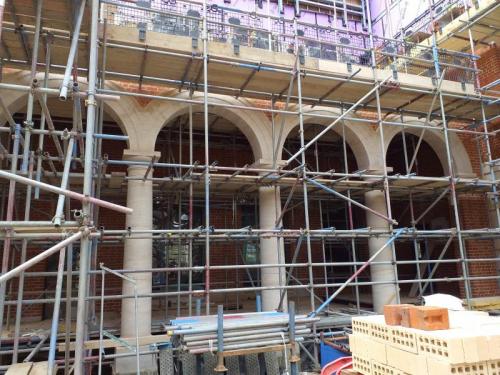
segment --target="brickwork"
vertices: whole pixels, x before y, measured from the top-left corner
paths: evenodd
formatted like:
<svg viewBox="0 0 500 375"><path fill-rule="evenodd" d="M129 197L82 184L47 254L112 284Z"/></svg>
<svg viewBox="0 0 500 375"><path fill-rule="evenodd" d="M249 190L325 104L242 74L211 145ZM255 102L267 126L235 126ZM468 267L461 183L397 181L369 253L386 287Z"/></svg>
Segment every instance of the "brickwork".
<svg viewBox="0 0 500 375"><path fill-rule="evenodd" d="M139 85L138 83L125 81L110 81L120 87L125 91L132 93L137 93L149 95L164 95L169 96L177 91L174 89L166 89L162 87L154 85L146 84ZM152 100L152 99L141 97L135 97L136 101L143 107L146 107Z"/></svg>
<svg viewBox="0 0 500 375"><path fill-rule="evenodd" d="M497 45L493 44L488 47L483 48L475 53L481 56L477 63L477 67L481 71L479 76L480 80L480 85L483 86L493 82L500 78L500 49ZM500 133L496 133L495 136L490 137L490 141L492 154L492 160L500 158ZM500 129L500 118L490 123L488 127L490 131L494 131ZM499 91L499 86L497 86L492 88L492 90ZM491 95L496 95L492 91L487 93Z"/></svg>
<svg viewBox="0 0 500 375"><path fill-rule="evenodd" d="M488 227L489 225L487 213L487 202L485 198L481 196L469 194L461 194L459 198L459 204L462 223L464 229L476 229ZM477 258L496 258L493 240L466 240L465 244L468 258L472 259ZM489 280L476 280L471 282L472 291L473 297L482 297L496 295L500 294L497 280L491 279ZM471 276L497 276L495 262L486 261L484 262L476 262L470 263L468 268Z"/></svg>
<svg viewBox="0 0 500 375"><path fill-rule="evenodd" d="M483 86L494 81L500 77L500 49L497 45L493 44L488 47L483 48L475 52L481 57L477 62L477 66L480 71L479 79L481 86Z"/></svg>
<svg viewBox="0 0 500 375"><path fill-rule="evenodd" d="M477 229L491 227L488 216L488 202L484 195L474 194L459 194L459 209L462 227L464 229ZM479 79L481 87L496 80L500 77L500 50L495 44L475 52L481 56L476 65L480 71ZM489 176L484 176L484 163L488 161L486 142L484 138L477 138L462 134L458 136L465 146L475 174L489 179ZM490 240L466 240L465 245L467 257L471 259L478 258L493 258L497 256L494 246L494 242ZM477 280L471 282L472 293L473 297L485 297L499 294L499 288L497 280ZM469 264L468 269L471 276L496 276L497 273L494 262L474 262ZM491 153L491 160L500 157L500 138L498 134L489 138ZM488 131L494 131L500 127L500 123L498 120L488 124ZM452 127L462 128L468 124L450 122ZM457 273L462 275L461 265L457 265ZM460 293L464 296L463 283L460 283ZM457 247L455 247L455 255L459 256ZM483 131L482 125L476 129Z"/></svg>

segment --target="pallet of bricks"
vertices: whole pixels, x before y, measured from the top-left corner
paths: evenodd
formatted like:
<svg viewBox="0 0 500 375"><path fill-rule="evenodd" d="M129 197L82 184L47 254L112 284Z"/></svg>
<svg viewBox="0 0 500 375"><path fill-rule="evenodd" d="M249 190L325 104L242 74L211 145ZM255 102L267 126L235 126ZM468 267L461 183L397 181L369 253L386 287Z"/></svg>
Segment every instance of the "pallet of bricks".
<svg viewBox="0 0 500 375"><path fill-rule="evenodd" d="M448 374L461 375L500 375L500 317L489 316L486 312L470 311L448 311L448 309L426 306L400 305L387 305L384 309L384 314L352 318L352 335L348 336L353 359L353 371L365 375L407 375L444 375Z"/></svg>

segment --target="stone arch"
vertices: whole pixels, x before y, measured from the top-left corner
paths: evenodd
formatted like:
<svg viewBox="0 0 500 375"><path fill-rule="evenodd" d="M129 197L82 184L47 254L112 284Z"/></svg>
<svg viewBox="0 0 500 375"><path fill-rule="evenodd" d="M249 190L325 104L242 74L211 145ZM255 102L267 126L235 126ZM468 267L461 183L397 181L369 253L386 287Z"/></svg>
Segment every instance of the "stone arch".
<svg viewBox="0 0 500 375"><path fill-rule="evenodd" d="M218 105L209 107L209 112L222 117L232 122L246 137L252 149L254 156L256 162L268 162L272 159L271 123L269 119L261 112L254 111L237 108L226 107L223 105L254 106L249 100L243 99L236 99L232 97L213 94L209 94L209 101ZM148 112L152 117L156 117L155 123L149 126L149 134L142 141L149 143L153 148L159 133L164 126L177 117L189 111L189 103L178 101L153 101L147 105ZM203 93L195 93L192 97L192 100L203 101ZM203 111L203 103L193 105L193 112ZM184 92L173 97L180 99L189 99L188 93Z"/></svg>
<svg viewBox="0 0 500 375"><path fill-rule="evenodd" d="M455 174L458 176L472 177L473 171L472 166L466 149L462 142L456 133L450 132L448 134L450 143L450 147L453 164L455 168ZM450 175L446 150L445 138L442 132L438 130L425 129L423 140L431 147L438 157L441 163L445 175ZM384 157L386 156L390 144L393 138L401 133L401 128L398 126L386 126L384 129ZM420 137L423 128L407 127L404 132ZM404 122L411 125L424 125L424 121L414 120L410 120Z"/></svg>
<svg viewBox="0 0 500 375"><path fill-rule="evenodd" d="M129 148L140 149L141 135L136 125L141 123L144 110L132 97L121 96L119 100L113 101L105 101L105 112L113 118L124 134L129 137L127 144ZM27 92L14 90L2 90L2 99L11 113L17 112L26 105ZM15 71L15 72L4 74L3 82L21 85L31 85L30 73L26 71ZM52 74L48 82L49 88L59 88L62 82L62 75L56 75ZM80 79L79 84L81 91L87 90L87 84L84 79ZM107 88L120 90L119 86L113 83L108 83ZM6 123L6 117L2 110L0 113L0 123ZM36 77L40 83L43 81L43 74L39 73Z"/></svg>
<svg viewBox="0 0 500 375"><path fill-rule="evenodd" d="M376 168L381 165L381 159L376 157L380 152L380 144L378 140L378 133L374 132L370 127L365 124L347 120L344 123L344 132L346 141L353 153L359 169L371 169ZM335 118L316 117L315 115L328 116L340 116L340 110L333 108L326 108L316 107L316 108L304 111L303 121L304 125L311 124L315 124L327 126L333 122ZM278 152L277 155L281 155L284 147L285 141L290 134L299 124L298 116L280 115L275 118L276 127L278 129L284 118L284 128L282 137L277 147ZM331 130L342 136L340 121ZM298 109L292 107L291 110Z"/></svg>

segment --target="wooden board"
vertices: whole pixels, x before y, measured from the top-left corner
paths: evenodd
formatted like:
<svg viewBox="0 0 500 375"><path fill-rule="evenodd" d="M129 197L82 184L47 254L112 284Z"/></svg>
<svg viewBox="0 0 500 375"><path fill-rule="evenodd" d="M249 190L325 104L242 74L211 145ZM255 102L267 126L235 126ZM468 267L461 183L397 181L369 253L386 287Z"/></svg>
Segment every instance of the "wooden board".
<svg viewBox="0 0 500 375"><path fill-rule="evenodd" d="M32 368L30 372L29 371L29 375L48 375L48 362L38 362L34 363ZM56 374L57 370L58 369L54 368L53 374Z"/></svg>
<svg viewBox="0 0 500 375"><path fill-rule="evenodd" d="M33 362L28 362L26 363L19 363L11 365L8 369L6 373L6 375L28 375L33 365Z"/></svg>
<svg viewBox="0 0 500 375"><path fill-rule="evenodd" d="M42 362L31 362L14 364L9 367L5 375L47 375L48 371L48 361ZM55 367L53 374L56 374L57 370Z"/></svg>
<svg viewBox="0 0 500 375"><path fill-rule="evenodd" d="M162 335L154 335L139 337L139 344L140 346L153 344L158 343L169 342L171 336L167 334ZM99 340L89 340L84 343L85 349L91 350L95 349L99 349ZM103 348L112 348L123 347L118 343L109 339L105 339L103 342ZM135 338L130 339L122 339L131 346L135 346L136 342ZM57 345L59 351L65 351L65 343L61 343ZM70 342L70 351L75 351L75 342Z"/></svg>

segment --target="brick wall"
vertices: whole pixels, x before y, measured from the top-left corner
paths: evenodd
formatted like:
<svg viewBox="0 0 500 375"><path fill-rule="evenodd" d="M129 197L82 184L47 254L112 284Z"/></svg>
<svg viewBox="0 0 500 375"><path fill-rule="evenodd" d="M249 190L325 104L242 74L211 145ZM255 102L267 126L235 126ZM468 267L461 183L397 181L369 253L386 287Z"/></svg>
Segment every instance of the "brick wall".
<svg viewBox="0 0 500 375"><path fill-rule="evenodd" d="M494 81L500 77L500 48L494 44L475 52L481 57L477 62L477 68L481 71L479 76L481 87L489 83ZM498 87L495 89L498 90Z"/></svg>
<svg viewBox="0 0 500 375"><path fill-rule="evenodd" d="M487 214L487 201L483 196L475 194L460 194L459 201L460 213L463 229L478 229L485 228L490 226ZM465 246L468 259L481 258L496 258L493 240L465 240ZM496 279L488 280L476 280L471 281L472 297L478 297L495 296L500 295L500 290ZM488 261L478 262L469 263L468 271L471 277L497 276L497 274L495 262Z"/></svg>
<svg viewBox="0 0 500 375"><path fill-rule="evenodd" d="M483 86L500 79L500 49L495 43L476 52L476 53L481 56L477 63L477 66L481 71L479 76L480 80L480 85ZM490 137L490 141L492 153L492 159L498 159L500 156L500 133L497 133L496 136ZM494 131L500 129L500 119L497 119L489 124L489 130ZM500 91L500 86L498 85L491 90ZM491 91L486 93L495 96L499 96Z"/></svg>
<svg viewBox="0 0 500 375"><path fill-rule="evenodd" d="M460 194L459 199L460 216L463 229L478 229L490 227L495 224L489 222L488 213L488 199L484 195L474 194ZM500 78L500 48L493 44L476 52L480 57L476 65L480 71L479 77L480 85L483 86ZM484 139L479 139L479 144L470 137L461 136L473 165L474 172L481 177L480 163L488 162L486 143ZM498 249L494 249L494 242L490 240L466 240L465 245L467 257L471 259L478 258L496 258ZM494 296L500 294L498 280L493 279L489 280L477 280L471 282L472 296L477 297ZM468 268L470 276L497 276L495 262L478 262L470 263ZM498 134L489 138L492 159L500 158L500 137ZM500 121L497 120L487 125L490 132L500 128ZM461 285L461 291L463 296L463 285ZM493 89L498 91L498 85ZM461 269L457 272L461 274Z"/></svg>

